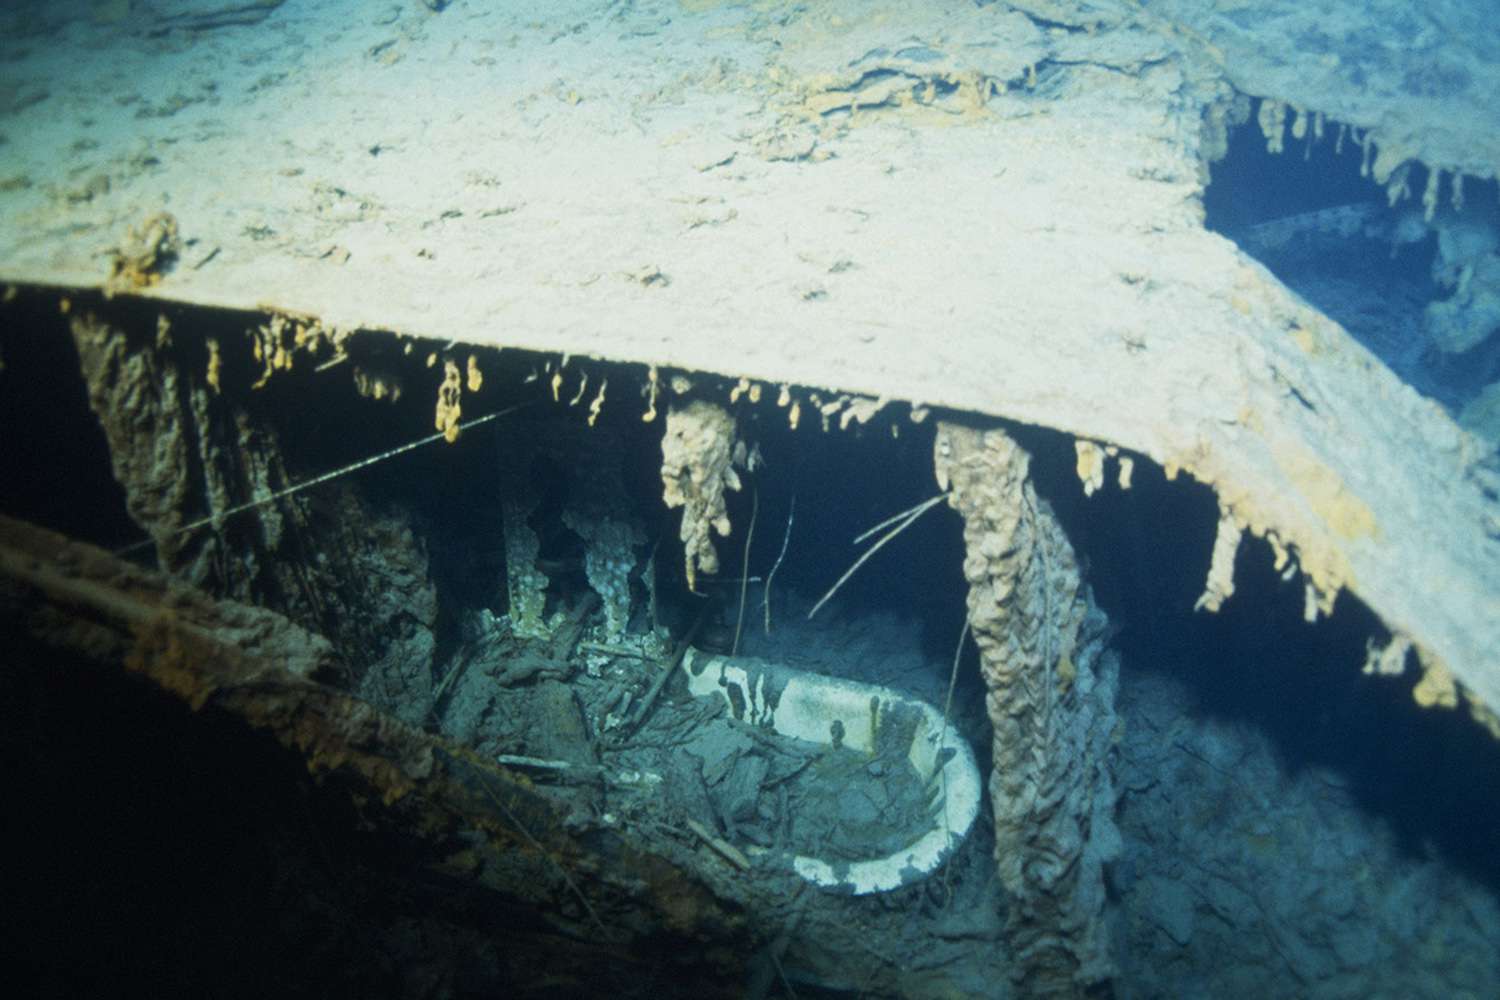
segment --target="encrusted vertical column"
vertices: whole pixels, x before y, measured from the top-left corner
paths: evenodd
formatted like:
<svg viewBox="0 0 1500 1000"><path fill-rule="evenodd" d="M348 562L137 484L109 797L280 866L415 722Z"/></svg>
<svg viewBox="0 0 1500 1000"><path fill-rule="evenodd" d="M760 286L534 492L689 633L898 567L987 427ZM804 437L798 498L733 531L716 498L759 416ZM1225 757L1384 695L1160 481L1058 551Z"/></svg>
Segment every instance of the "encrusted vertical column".
<svg viewBox="0 0 1500 1000"><path fill-rule="evenodd" d="M524 479L510 478L507 482L507 493L501 501L501 509L505 551L508 609L512 629L516 634L527 637L545 637L549 635L544 615L548 577L537 565L541 541L528 520L541 499Z"/></svg>
<svg viewBox="0 0 1500 1000"><path fill-rule="evenodd" d="M269 607L334 641L351 669L351 683L373 676L381 693L414 688L419 697L400 699L401 709L419 723L429 707L430 663L437 610L436 591L428 578L426 550L403 514L376 511L346 482L329 483L313 494L275 496L289 485L276 429L251 414L231 377L221 370L220 345L190 331L177 339L164 317L153 328L80 312L69 322L91 404L108 440L114 476L123 486L130 515L155 542L160 567L212 594ZM225 343L224 350L249 352L248 342Z"/></svg>
<svg viewBox="0 0 1500 1000"><path fill-rule="evenodd" d="M1117 799L1111 773L1118 660L1105 646L1107 621L1081 580L1075 554L1048 504L1037 496L1029 479L1029 456L1006 433L939 424L935 448L935 471L950 503L964 517L969 621L980 655L994 737L990 788L995 816L997 868L1009 898L1007 932L1017 978L1026 996L1074 996L1113 974L1104 919L1104 865L1119 849L1119 833L1112 819Z"/></svg>
<svg viewBox="0 0 1500 1000"><path fill-rule="evenodd" d="M645 534L629 502L622 463L624 444L617 436L603 429L588 431L584 438L583 463L577 468L562 515L563 524L580 536L585 545L585 571L591 589L600 596L605 622L605 636L608 641L619 641L630 622L632 607L631 578Z"/></svg>
<svg viewBox="0 0 1500 1000"><path fill-rule="evenodd" d="M554 628L545 615L550 578L540 563L541 538L557 526L554 516L583 542L585 571L589 586L600 598L605 622L604 638L614 642L624 635L632 613L631 575L646 537L627 493L623 462L626 446L619 436L605 429L588 429L557 419L524 423L501 438L498 459L502 486L501 507L505 545L509 617L515 634L532 638L551 638ZM559 473L551 488L556 495L545 495L537 484L539 459ZM533 523L534 516L548 523Z"/></svg>
<svg viewBox="0 0 1500 1000"><path fill-rule="evenodd" d="M297 502L267 503L226 526L222 515L248 496L267 495L285 483L276 437L219 398L206 375L188 370L164 320L159 321L154 334L117 325L85 312L72 318L70 326L93 408L108 439L115 478L123 485L130 516L154 539L161 567L216 594L251 600L287 594L283 610L309 625L306 607L296 606L302 590L298 582L278 578L274 556L284 542L288 517L304 516ZM189 523L210 518L213 522L188 531Z"/></svg>

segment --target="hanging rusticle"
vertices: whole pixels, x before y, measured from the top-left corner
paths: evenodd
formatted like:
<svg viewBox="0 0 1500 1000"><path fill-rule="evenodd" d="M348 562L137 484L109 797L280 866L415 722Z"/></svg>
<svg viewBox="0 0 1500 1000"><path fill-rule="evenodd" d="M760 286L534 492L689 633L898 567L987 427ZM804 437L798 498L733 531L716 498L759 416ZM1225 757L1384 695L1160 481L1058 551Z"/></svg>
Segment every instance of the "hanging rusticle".
<svg viewBox="0 0 1500 1000"><path fill-rule="evenodd" d="M738 491L742 484L734 467L737 443L734 419L722 406L700 400L669 409L662 446L663 499L668 508L684 508L680 534L684 547L685 571L689 589L695 591L698 570L714 574L718 568L718 559L711 535L727 536L731 529L724 496L726 488Z"/></svg>

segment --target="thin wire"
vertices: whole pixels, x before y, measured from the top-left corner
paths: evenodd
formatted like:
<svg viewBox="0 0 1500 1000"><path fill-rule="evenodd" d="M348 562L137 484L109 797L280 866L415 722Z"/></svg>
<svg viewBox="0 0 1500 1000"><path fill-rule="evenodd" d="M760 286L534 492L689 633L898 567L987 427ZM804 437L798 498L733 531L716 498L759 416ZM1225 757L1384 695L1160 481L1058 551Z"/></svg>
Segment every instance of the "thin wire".
<svg viewBox="0 0 1500 1000"><path fill-rule="evenodd" d="M742 563L742 579L738 614L731 655L736 657L743 625L749 579L748 571L752 539L758 511L758 488L752 486L752 511L748 527Z"/></svg>
<svg viewBox="0 0 1500 1000"><path fill-rule="evenodd" d="M945 491L903 513L904 519L866 550L809 612L806 618L811 619L837 592L860 567L885 545L900 534L918 519L927 510L948 497L948 495Z"/></svg>
<svg viewBox="0 0 1500 1000"><path fill-rule="evenodd" d="M150 538L114 551L115 556L122 557L155 545L160 541L210 525L246 511L257 508L332 480L445 438L445 431L434 434L315 477L260 498L238 505L180 527L159 539ZM458 424L458 430L463 431L514 412L531 404L525 402Z"/></svg>
<svg viewBox="0 0 1500 1000"><path fill-rule="evenodd" d="M883 529L917 512L919 508L924 509L930 501L925 501L919 504L893 515L868 529L851 541L856 546Z"/></svg>
<svg viewBox="0 0 1500 1000"><path fill-rule="evenodd" d="M956 680L964 646L970 632L971 623L966 612L964 623L955 651L952 669L943 712L943 737L946 741L950 720L951 707L956 686ZM948 773L946 769L946 761L942 760L940 746L937 761L938 771L942 776L944 830L948 845L952 847L952 832L950 824L950 805L948 799ZM944 857L943 866L943 887L945 908L952 903L951 872L951 860L956 850Z"/></svg>
<svg viewBox="0 0 1500 1000"><path fill-rule="evenodd" d="M765 634L769 636L771 632L771 625L769 601L771 593L771 583L787 552L795 508L795 494L793 494L790 501L787 522L782 546L777 558L770 572L765 578L763 590L763 605Z"/></svg>
<svg viewBox="0 0 1500 1000"><path fill-rule="evenodd" d="M949 684L943 710L943 723L945 730L950 720L951 707L956 686L956 680L965 641L969 634L971 624L966 613L963 627L955 651Z"/></svg>

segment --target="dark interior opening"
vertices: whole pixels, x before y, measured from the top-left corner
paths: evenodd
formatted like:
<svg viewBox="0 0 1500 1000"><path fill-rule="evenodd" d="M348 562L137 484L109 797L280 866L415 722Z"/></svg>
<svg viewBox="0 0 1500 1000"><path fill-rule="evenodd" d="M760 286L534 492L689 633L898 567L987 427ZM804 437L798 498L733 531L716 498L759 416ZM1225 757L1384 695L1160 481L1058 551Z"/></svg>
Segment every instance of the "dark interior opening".
<svg viewBox="0 0 1500 1000"><path fill-rule="evenodd" d="M563 422L579 447L606 447L620 459L621 507L636 510L659 560L668 622L680 631L706 608L723 636L738 623L742 576L750 578L740 653L771 658L786 654L790 635L799 657L839 657L838 643L889 618L907 622L937 690L943 690L965 615L961 524L945 504L927 513L867 563L810 624L805 614L865 549L850 543L862 530L937 493L932 473L933 418L913 423L905 406L890 406L868 424L825 430L807 405L796 430L770 398L735 403L741 437L758 446L765 464L728 497L733 534L716 540L721 570L692 595L683 576L678 514L661 508L660 439L665 412L643 423L639 367L586 362L594 380L610 378L610 396L591 429L585 399L573 407L552 401L543 358L517 351L476 351L485 386L463 397L466 420L527 402L514 414L353 471L347 478L371 505L406 511L428 555L441 610L439 660L470 612L505 610L505 551L498 497L507 489L501 454L543 424ZM1460 712L1417 709L1411 698L1415 669L1395 680L1361 675L1367 641L1385 636L1373 614L1346 592L1326 620L1304 623L1301 579L1281 580L1265 543L1247 538L1236 561L1236 593L1216 615L1191 610L1205 578L1219 510L1210 489L1137 457L1132 487L1082 495L1071 437L1050 430L1011 427L1030 453L1038 491L1052 503L1083 561L1086 579L1118 629L1124 685L1150 674L1166 674L1189 690L1196 717L1245 720L1270 736L1287 771L1324 766L1342 775L1364 810L1393 828L1411 856L1445 858L1500 891L1500 805L1475 791L1500 786L1500 746ZM97 421L87 407L77 361L52 299L24 293L1 311L7 331L0 396L7 427L24 427L42 405L52 416L36 437L0 435L0 465L7 469L0 510L109 547L136 541ZM432 347L373 333L349 341L349 360L324 371L273 377L261 390L233 389L236 401L277 432L292 484L409 444L431 430L436 374L425 359ZM572 474L554 453L527 467L545 500L534 517L546 559L573 567L557 579L557 599L581 587L579 540L557 514ZM982 690L971 642L960 659L958 705L981 762L987 759ZM400 379L405 391L394 404L361 398L351 373L354 367L379 367ZM33 767L39 781L76 782L81 748L59 764L18 758L16 774ZM65 736L81 746L95 723L102 747L115 727L85 695L84 719ZM230 336L243 329L244 316L190 313L178 319L206 330ZM759 583L782 556L771 598L773 631L765 637ZM141 795L131 808L176 816L192 804ZM184 725L167 708L146 706L140 714L175 732ZM224 384L245 386L244 357L228 352ZM125 878L147 878L156 862L130 853ZM728 401L731 385L701 377L697 392ZM183 788L211 803L217 793L205 776ZM152 775L167 765L131 757L126 763ZM264 813L295 816L293 806L273 802ZM331 817L313 825L338 831L347 818ZM46 741L15 753L52 754ZM755 527L746 561L744 538L754 512ZM328 952L356 947L337 939Z"/></svg>
<svg viewBox="0 0 1500 1000"><path fill-rule="evenodd" d="M787 553L775 578L775 616L805 616L879 535L855 546L854 539L878 523L938 493L932 469L933 419L917 425L908 420L906 406L889 408L869 424L822 431L816 416L804 415L796 432L789 428L784 410L762 406L753 411L744 426L759 442L766 464L747 489L733 499L734 524L748 524L752 488L758 492L758 510L748 572L763 576L775 563L785 540ZM926 513L865 563L813 620L837 621L852 615L890 614L920 620L924 652L936 663L949 663L964 619L961 524L953 512L942 506ZM744 539L737 532L727 543L724 564L737 579L742 564ZM793 516L790 539L785 531L788 512Z"/></svg>
<svg viewBox="0 0 1500 1000"><path fill-rule="evenodd" d="M1204 201L1207 227L1232 239L1304 299L1345 328L1404 381L1457 414L1483 388L1500 377L1500 338L1492 335L1472 348L1457 352L1439 349L1426 324L1427 306L1454 296L1454 288L1438 281L1439 233L1446 227L1484 223L1498 196L1495 182L1465 178L1463 207L1453 207L1451 176L1444 177L1434 214L1428 219L1421 200L1429 178L1428 168L1415 162L1406 167L1409 195L1392 205L1386 189L1361 173L1365 154L1351 131L1330 120L1317 140L1310 126L1304 139L1286 133L1284 152L1272 153L1253 113L1247 122L1229 129L1227 155L1211 165Z"/></svg>
<svg viewBox="0 0 1500 1000"><path fill-rule="evenodd" d="M1216 615L1191 611L1206 572L1218 512L1211 490L1186 480L1168 482L1158 465L1138 460L1131 490L1111 486L1086 499L1077 483L1071 437L1041 429L1013 428L1033 456L1033 473L1075 542L1098 600L1116 624L1126 670L1166 670L1193 689L1203 712L1251 719L1274 735L1289 764L1326 763L1347 772L1370 809L1392 820L1410 844L1435 843L1500 886L1500 863L1484 847L1500 837L1500 806L1469 794L1479 780L1500 785L1500 750L1458 712L1416 711L1409 698L1415 671L1397 680L1361 676L1366 643L1384 632L1372 613L1346 593L1329 620L1303 622L1301 582L1279 579L1263 541L1246 540L1236 564L1236 593ZM368 500L412 512L429 555L446 628L477 607L504 613L504 545L497 503L503 489L496 452L533 420L572 420L580 434L607 434L624 452L625 503L641 512L659 560L669 623L683 629L707 604L721 629L737 623L741 572L758 582L781 558L771 599L774 635L789 621L799 621L865 549L851 540L866 528L937 493L931 470L933 420L915 424L894 407L867 425L823 431L814 413L792 431L782 407L739 403L740 434L759 446L765 465L728 498L733 535L717 540L721 569L696 596L686 591L676 514L660 507L660 424L640 421L641 404L621 393L590 432L582 406L559 412L530 372L544 362L517 352L480 352L486 387L466 397L466 418L515 404L517 384L537 389L531 406L446 442L418 448L350 474ZM36 433L0 436L4 512L110 548L141 537L129 518L54 298L24 293L7 306L2 406L9 427L36 426ZM348 372L277 378L239 400L277 430L293 483L410 443L414 427L430 426L432 394L424 379L426 350L392 351L393 337L374 335L352 345L351 360L385 351L387 367L405 376L406 392L393 404L361 399ZM888 614L915 621L924 658L935 666L951 664L964 618L961 524L942 506L924 515L855 573L809 626L850 624ZM532 469L549 501L535 517L548 526L542 555L560 564L579 560L578 541L555 516L566 478L547 459ZM740 645L745 655L776 655L778 647L764 638L760 584L751 582ZM973 702L981 692L972 644L963 653L960 690ZM598 365L620 387L641 381L629 366ZM756 526L746 564L744 533L754 508ZM228 333L239 317L210 317L209 324ZM581 570L558 583L581 587ZM22 419L45 410L46 421Z"/></svg>
<svg viewBox="0 0 1500 1000"><path fill-rule="evenodd" d="M13 300L0 307L0 450L0 511L108 549L136 541L142 534L127 514L124 492L112 475L106 438L89 405L86 388L66 317L60 313L56 294L18 289Z"/></svg>
<svg viewBox="0 0 1500 1000"><path fill-rule="evenodd" d="M302 757L212 706L195 712L174 697L131 676L24 644L11 644L0 680L0 763L16 808L6 811L8 842L24 847L25 865L8 865L0 880L7 901L8 975L28 997L125 996L167 992L231 997L458 996L545 995L545 963L573 958L545 915L503 902L466 882L438 877L439 860L397 836L369 831L334 777L312 778ZM601 961L597 947L571 973L593 995L688 997L721 994L721 987L679 962L659 962L658 983L640 958L622 953L616 967Z"/></svg>
<svg viewBox="0 0 1500 1000"><path fill-rule="evenodd" d="M1491 846L1500 840L1500 805L1490 796L1475 796L1472 789L1500 787L1500 745L1461 710L1418 709L1411 694L1420 675L1414 662L1397 678L1365 676L1361 671L1369 641L1389 639L1379 619L1352 593L1340 593L1331 616L1310 624L1303 619L1303 578L1281 579L1266 541L1246 535L1236 556L1234 593L1216 614L1192 610L1207 573L1219 510L1211 489L1183 477L1169 482L1158 465L1138 460L1129 491L1113 485L1085 498L1076 477L1071 439L1051 431L1028 430L1022 440L1032 452L1039 491L1048 497L1088 565L1088 580L1119 630L1123 685L1136 674L1165 673L1187 688L1201 717L1249 721L1273 740L1283 765L1291 774L1317 764L1341 773L1364 810L1390 824L1405 850L1421 858L1438 853L1500 892L1500 863Z"/></svg>
<svg viewBox="0 0 1500 1000"><path fill-rule="evenodd" d="M12 953L10 973L31 996L122 995L141 990L314 997L353 988L382 992L402 972L377 942L398 922L400 905L375 888L383 878L368 862L381 853L357 833L353 816L337 810L335 797L312 794L302 760L248 730L241 721L211 711L196 715L179 701L133 678L22 645L10 647L0 681L7 793L17 805L7 816L11 844L25 844L25 865L8 866L5 882Z"/></svg>

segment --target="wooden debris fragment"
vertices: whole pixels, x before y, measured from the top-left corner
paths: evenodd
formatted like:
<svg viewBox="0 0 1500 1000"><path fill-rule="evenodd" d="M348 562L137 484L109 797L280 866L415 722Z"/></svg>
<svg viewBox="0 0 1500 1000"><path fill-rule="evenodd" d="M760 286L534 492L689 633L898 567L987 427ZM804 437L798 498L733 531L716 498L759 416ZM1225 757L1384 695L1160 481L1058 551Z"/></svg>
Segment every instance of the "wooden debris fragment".
<svg viewBox="0 0 1500 1000"><path fill-rule="evenodd" d="M688 828L716 853L742 871L748 871L750 864L749 860L738 848L712 833L706 826L696 820L689 818L685 821Z"/></svg>

